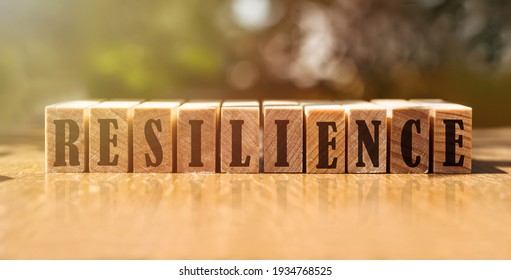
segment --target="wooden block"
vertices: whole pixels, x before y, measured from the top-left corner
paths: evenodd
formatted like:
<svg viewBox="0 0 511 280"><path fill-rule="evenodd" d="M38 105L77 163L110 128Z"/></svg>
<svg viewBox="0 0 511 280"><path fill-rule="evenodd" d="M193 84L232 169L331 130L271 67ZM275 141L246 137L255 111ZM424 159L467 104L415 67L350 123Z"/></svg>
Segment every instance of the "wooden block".
<svg viewBox="0 0 511 280"><path fill-rule="evenodd" d="M217 119L219 115L220 102L189 102L182 105L178 108L177 133L177 172L181 173L188 172L195 172L214 173L217 169L217 151L218 145L217 136L218 134Z"/></svg>
<svg viewBox="0 0 511 280"><path fill-rule="evenodd" d="M385 173L387 169L386 159L387 151L387 134L386 109L378 105L367 102L349 101L351 102L341 102L346 112L347 132L347 148L346 155L347 159L346 168L348 173Z"/></svg>
<svg viewBox="0 0 511 280"><path fill-rule="evenodd" d="M298 102L286 101L282 102L278 101L265 101L263 104L264 126L263 136L264 146L263 145L264 172L277 173L301 173L303 169L303 108Z"/></svg>
<svg viewBox="0 0 511 280"><path fill-rule="evenodd" d="M89 129L88 125L89 121L89 112L88 107L98 104L98 101L71 101L50 105L45 108L45 146L46 156L45 160L47 173L65 173L88 172L88 157L89 153L88 148L89 134L88 136Z"/></svg>
<svg viewBox="0 0 511 280"><path fill-rule="evenodd" d="M260 145L259 137L260 123L260 107L258 101L247 101L241 102L227 101L222 104L221 115L221 142L220 146L221 154L221 172L226 173L255 173L259 172Z"/></svg>
<svg viewBox="0 0 511 280"><path fill-rule="evenodd" d="M304 106L306 138L306 173L345 173L345 140L346 136L345 123L345 112L343 107L339 105L328 105L308 105Z"/></svg>
<svg viewBox="0 0 511 280"><path fill-rule="evenodd" d="M387 161L390 173L427 173L429 169L429 134L430 129L429 118L430 112L429 108L404 100L392 100L376 99L371 102L387 108L387 113L388 149L389 149Z"/></svg>
<svg viewBox="0 0 511 280"><path fill-rule="evenodd" d="M418 102L418 103L431 109L430 121L431 131L430 137L431 141L430 168L433 173L471 173L472 165L472 108L458 104L443 102L445 103L433 102Z"/></svg>
<svg viewBox="0 0 511 280"><path fill-rule="evenodd" d="M175 137L175 130L177 115L177 108L181 102L150 101L141 104L134 107L133 124L133 172L141 172L139 173L149 172L160 173L165 172L169 173L175 171L173 161L176 152Z"/></svg>
<svg viewBox="0 0 511 280"><path fill-rule="evenodd" d="M132 163L133 150L132 143L132 133L133 107L140 103L137 101L107 101L91 107L90 108L90 121L89 125L90 137L90 157L89 161L90 165L90 172L103 173L121 173L132 172L133 168Z"/></svg>

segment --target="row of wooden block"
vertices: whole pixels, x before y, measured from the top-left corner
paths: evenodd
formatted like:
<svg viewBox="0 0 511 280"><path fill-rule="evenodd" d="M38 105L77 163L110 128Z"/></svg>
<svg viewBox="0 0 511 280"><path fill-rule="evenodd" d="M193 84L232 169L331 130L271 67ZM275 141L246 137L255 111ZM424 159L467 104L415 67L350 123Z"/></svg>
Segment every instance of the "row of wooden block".
<svg viewBox="0 0 511 280"><path fill-rule="evenodd" d="M467 173L471 172L472 126L472 108L439 100L403 100L381 99L370 101L265 101L261 103L257 101L191 101L183 103L176 101L73 101L46 106L46 172L198 172L253 173L261 172L298 173Z"/></svg>

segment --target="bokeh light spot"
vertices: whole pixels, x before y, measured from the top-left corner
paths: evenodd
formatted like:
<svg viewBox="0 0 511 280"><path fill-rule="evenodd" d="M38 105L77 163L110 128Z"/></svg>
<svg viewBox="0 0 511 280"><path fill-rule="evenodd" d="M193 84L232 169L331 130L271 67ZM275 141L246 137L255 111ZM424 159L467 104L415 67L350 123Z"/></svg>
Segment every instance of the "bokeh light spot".
<svg viewBox="0 0 511 280"><path fill-rule="evenodd" d="M232 5L232 10L235 17L236 22L242 27L248 29L259 29L266 26L270 18L271 5L270 0L233 0Z"/></svg>

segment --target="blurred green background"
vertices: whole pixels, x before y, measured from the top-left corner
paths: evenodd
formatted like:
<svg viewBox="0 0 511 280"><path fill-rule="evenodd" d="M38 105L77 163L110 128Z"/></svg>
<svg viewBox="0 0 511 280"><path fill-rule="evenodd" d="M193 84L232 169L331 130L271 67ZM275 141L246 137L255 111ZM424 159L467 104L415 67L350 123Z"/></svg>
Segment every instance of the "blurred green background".
<svg viewBox="0 0 511 280"><path fill-rule="evenodd" d="M82 98L254 98L325 99L418 98L442 98L472 106L474 110L474 123L477 127L510 125L509 109L511 100L508 90L511 86L511 0L338 0L334 1L276 0L169 0L165 1L103 0L0 0L0 121L2 129L33 124L43 125L43 106L59 101Z"/></svg>

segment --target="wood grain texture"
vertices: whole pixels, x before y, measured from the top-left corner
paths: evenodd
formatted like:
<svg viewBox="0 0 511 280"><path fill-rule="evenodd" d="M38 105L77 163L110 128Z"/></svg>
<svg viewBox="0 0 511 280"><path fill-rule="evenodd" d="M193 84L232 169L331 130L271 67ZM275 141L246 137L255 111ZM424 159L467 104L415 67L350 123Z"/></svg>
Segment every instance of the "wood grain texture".
<svg viewBox="0 0 511 280"><path fill-rule="evenodd" d="M133 168L132 163L132 133L133 107L140 103L137 101L106 101L97 105L90 107L89 138L90 147L89 158L90 173L121 173L132 172Z"/></svg>
<svg viewBox="0 0 511 280"><path fill-rule="evenodd" d="M174 171L173 157L176 152L175 137L175 130L177 115L177 108L181 102L163 101L153 101L143 103L134 107L133 128L133 172L153 172L158 173L167 172L169 173Z"/></svg>
<svg viewBox="0 0 511 280"><path fill-rule="evenodd" d="M51 173L88 172L88 157L89 153L88 149L89 133L89 114L88 107L98 104L98 101L71 101L47 106L45 109L45 130L46 172ZM63 165L61 160L57 161L57 148L61 149L64 160ZM74 136L75 140L70 138L71 125L76 126L77 132ZM76 151L77 158L71 162L70 153L71 149L75 149L76 146ZM60 143L62 147L57 147L57 137L64 136ZM62 145L64 142L75 146ZM61 134L57 135L57 130L62 130Z"/></svg>
<svg viewBox="0 0 511 280"><path fill-rule="evenodd" d="M429 142L430 128L429 119L430 109L412 102L404 100L382 99L371 100L374 103L387 108L388 154L387 163L389 168L389 172L397 174L408 173L427 173L429 170L429 162L430 146Z"/></svg>
<svg viewBox="0 0 511 280"><path fill-rule="evenodd" d="M221 161L221 173L255 173L259 172L260 148L260 105L258 101L245 101L241 102L231 101L226 101L222 104L221 115L221 128L220 147L221 153L220 157Z"/></svg>
<svg viewBox="0 0 511 280"><path fill-rule="evenodd" d="M45 174L43 119L40 127L16 127L15 131L0 130L0 259L311 259L510 259L511 206L511 128L473 129L473 174L192 174L119 173L115 174L85 173Z"/></svg>
<svg viewBox="0 0 511 280"><path fill-rule="evenodd" d="M338 105L327 104L323 105L305 105L304 108L306 143L306 173L345 173L345 145L346 141L345 118L345 112L342 106Z"/></svg>
<svg viewBox="0 0 511 280"><path fill-rule="evenodd" d="M263 135L263 150L264 172L271 173L277 173L281 172L290 173L297 173L302 172L303 168L303 107L296 102L289 101L285 102L273 101L265 101L263 104L263 116L264 120Z"/></svg>
<svg viewBox="0 0 511 280"><path fill-rule="evenodd" d="M386 158L387 154L387 121L386 117L387 113L385 108L368 102L349 102L340 104L344 106L346 111L347 131L347 148L346 155L347 159L346 168L348 173L385 173L387 170ZM365 145L370 142L374 144L371 145ZM372 160L370 154L374 156ZM376 130L379 132L375 135ZM366 139L366 141L361 140Z"/></svg>
<svg viewBox="0 0 511 280"><path fill-rule="evenodd" d="M213 173L217 171L217 153L219 142L217 138L218 134L218 121L220 106L220 102L189 102L182 105L178 108L177 135L177 173L184 173L192 172Z"/></svg>
<svg viewBox="0 0 511 280"><path fill-rule="evenodd" d="M432 169L433 173L471 173L472 167L472 108L455 104L451 105L442 105L431 105L433 118L433 125L432 158L433 164ZM456 140L460 139L462 144L454 144L454 158L456 163L464 162L459 166L447 166L446 162L448 162L447 158L450 153L446 149L447 136L446 131L447 126L443 121L462 121L463 128L460 127L460 123L454 125L454 133Z"/></svg>

